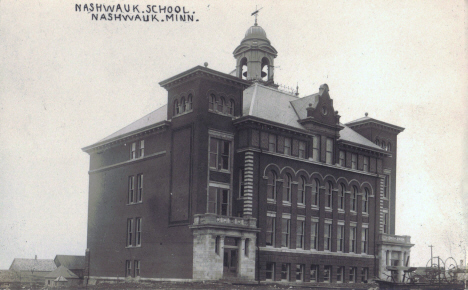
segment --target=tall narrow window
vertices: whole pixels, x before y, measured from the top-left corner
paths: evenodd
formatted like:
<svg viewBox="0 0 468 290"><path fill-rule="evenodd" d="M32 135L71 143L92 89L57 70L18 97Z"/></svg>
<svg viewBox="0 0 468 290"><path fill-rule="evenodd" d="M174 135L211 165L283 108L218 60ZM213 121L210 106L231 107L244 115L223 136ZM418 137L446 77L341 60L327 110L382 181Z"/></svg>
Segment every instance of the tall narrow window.
<svg viewBox="0 0 468 290"><path fill-rule="evenodd" d="M145 156L144 155L145 144L144 140L140 140L139 155L140 158Z"/></svg>
<svg viewBox="0 0 468 290"><path fill-rule="evenodd" d="M126 245L127 247L131 247L132 246L133 232L133 219L127 219L127 240Z"/></svg>
<svg viewBox="0 0 468 290"><path fill-rule="evenodd" d="M216 213L217 206L217 188L213 187L209 187L208 194L207 207L208 205L207 212L210 213Z"/></svg>
<svg viewBox="0 0 468 290"><path fill-rule="evenodd" d="M351 154L351 169L357 169L357 154Z"/></svg>
<svg viewBox="0 0 468 290"><path fill-rule="evenodd" d="M174 106L173 115L175 116L179 114L179 104L178 100L175 100L174 102Z"/></svg>
<svg viewBox="0 0 468 290"><path fill-rule="evenodd" d="M305 222L300 220L298 220L296 226L297 233L296 240L296 248L299 249L303 249L304 247L304 228Z"/></svg>
<svg viewBox="0 0 468 290"><path fill-rule="evenodd" d="M129 187L128 194L128 204L134 203L135 201L134 184L134 176L130 176L128 180L128 189Z"/></svg>
<svg viewBox="0 0 468 290"><path fill-rule="evenodd" d="M387 145L387 151L391 151L391 147L392 147L390 142L388 142Z"/></svg>
<svg viewBox="0 0 468 290"><path fill-rule="evenodd" d="M355 283L356 281L356 267L350 267L349 270L349 283Z"/></svg>
<svg viewBox="0 0 468 290"><path fill-rule="evenodd" d="M291 202L292 183L292 177L288 174L286 174L285 191L286 191L284 195L283 196L283 201L287 202Z"/></svg>
<svg viewBox="0 0 468 290"><path fill-rule="evenodd" d="M275 273L275 263L269 262L267 262L266 267L266 280L269 281L274 281Z"/></svg>
<svg viewBox="0 0 468 290"><path fill-rule="evenodd" d="M277 140L276 135L272 134L269 134L269 151L272 152L276 152L276 146L277 148L276 144Z"/></svg>
<svg viewBox="0 0 468 290"><path fill-rule="evenodd" d="M326 190L325 207L329 208L333 208L332 207L333 186L331 182L327 182L326 185Z"/></svg>
<svg viewBox="0 0 468 290"><path fill-rule="evenodd" d="M362 209L363 213L368 213L368 204L369 192L368 188L364 188L364 192L362 198Z"/></svg>
<svg viewBox="0 0 468 290"><path fill-rule="evenodd" d="M297 264L296 267L296 282L303 282L304 280L304 270L305 266L301 264Z"/></svg>
<svg viewBox="0 0 468 290"><path fill-rule="evenodd" d="M141 174L137 175L138 190L136 200L136 202L142 202L143 188L143 174Z"/></svg>
<svg viewBox="0 0 468 290"><path fill-rule="evenodd" d="M388 233L388 213L384 213L383 220L383 233L386 234Z"/></svg>
<svg viewBox="0 0 468 290"><path fill-rule="evenodd" d="M186 110L186 105L185 98L183 97L181 98L180 109L180 113L184 113Z"/></svg>
<svg viewBox="0 0 468 290"><path fill-rule="evenodd" d="M327 138L326 141L326 163L328 164L332 164L333 160L333 139L329 138Z"/></svg>
<svg viewBox="0 0 468 290"><path fill-rule="evenodd" d="M320 157L319 156L319 137L317 136L313 136L312 142L313 148L312 152L313 154L312 158L313 158L314 161L319 161Z"/></svg>
<svg viewBox="0 0 468 290"><path fill-rule="evenodd" d="M228 214L229 200L229 190L227 189L220 189L222 188L218 189L220 201L218 214L225 216L229 215Z"/></svg>
<svg viewBox="0 0 468 290"><path fill-rule="evenodd" d="M291 154L291 138L284 138L284 154L290 156Z"/></svg>
<svg viewBox="0 0 468 290"><path fill-rule="evenodd" d="M130 153L130 159L135 159L136 157L136 142L135 142L131 144Z"/></svg>
<svg viewBox="0 0 468 290"><path fill-rule="evenodd" d="M351 211L356 211L357 205L357 198L358 190L356 186L353 186L353 191L351 197Z"/></svg>
<svg viewBox="0 0 468 290"><path fill-rule="evenodd" d="M324 250L329 251L331 250L331 246L332 228L332 224L325 224L324 241Z"/></svg>
<svg viewBox="0 0 468 290"><path fill-rule="evenodd" d="M306 142L302 141L299 141L299 158L306 158Z"/></svg>
<svg viewBox="0 0 468 290"><path fill-rule="evenodd" d="M192 94L189 94L187 100L187 109L188 111L192 110L192 106L193 98Z"/></svg>
<svg viewBox="0 0 468 290"><path fill-rule="evenodd" d="M298 204L305 204L305 187L306 183L305 178L301 176L299 179L298 188L298 195L297 200Z"/></svg>
<svg viewBox="0 0 468 290"><path fill-rule="evenodd" d="M244 174L244 170L242 167L239 171L239 195L240 197L244 197L244 192L245 188L244 184L245 180Z"/></svg>
<svg viewBox="0 0 468 290"><path fill-rule="evenodd" d="M274 171L270 171L268 175L268 183L267 194L267 198L272 200L276 200L277 192L277 184L276 186L277 180L277 176L275 172Z"/></svg>
<svg viewBox="0 0 468 290"><path fill-rule="evenodd" d="M209 109L214 111L216 108L216 96L213 94L210 95Z"/></svg>
<svg viewBox="0 0 468 290"><path fill-rule="evenodd" d="M350 227L350 236L349 251L350 253L354 253L356 250L356 227Z"/></svg>
<svg viewBox="0 0 468 290"><path fill-rule="evenodd" d="M208 199L207 204L208 202L208 207L207 212L210 213L215 213L215 214L227 216L229 211L229 190L227 189L214 187L210 186L208 192Z"/></svg>
<svg viewBox="0 0 468 290"><path fill-rule="evenodd" d="M341 151L340 149L339 154L339 165L345 167L345 151Z"/></svg>
<svg viewBox="0 0 468 290"><path fill-rule="evenodd" d="M386 150L386 145L385 141L382 141L381 144L382 149L385 150Z"/></svg>
<svg viewBox="0 0 468 290"><path fill-rule="evenodd" d="M363 158L363 171L368 172L369 172L369 157L365 156Z"/></svg>
<svg viewBox="0 0 468 290"><path fill-rule="evenodd" d="M139 260L135 260L134 262L135 274L134 276L136 277L140 277L140 262Z"/></svg>
<svg viewBox="0 0 468 290"><path fill-rule="evenodd" d="M344 184L341 183L339 187L338 196L338 209L344 210L345 206L345 188Z"/></svg>
<svg viewBox="0 0 468 290"><path fill-rule="evenodd" d="M323 275L324 283L330 283L330 278L332 270L332 266L328 265L324 266L324 271Z"/></svg>
<svg viewBox="0 0 468 290"><path fill-rule="evenodd" d="M367 283L368 278L368 274L369 268L365 267L363 269L362 267L361 274L361 282L363 283Z"/></svg>
<svg viewBox="0 0 468 290"><path fill-rule="evenodd" d="M361 234L361 253L366 254L367 254L368 250L368 228L363 228Z"/></svg>
<svg viewBox="0 0 468 290"><path fill-rule="evenodd" d="M141 233L142 219L140 218L136 218L136 228L135 245L137 246L141 246Z"/></svg>
<svg viewBox="0 0 468 290"><path fill-rule="evenodd" d="M319 204L319 192L320 184L318 180L317 179L313 179L312 182L312 205L314 206L318 206Z"/></svg>
<svg viewBox="0 0 468 290"><path fill-rule="evenodd" d="M288 218L282 218L282 241L281 246L284 247L289 247L290 245L290 219Z"/></svg>
<svg viewBox="0 0 468 290"><path fill-rule="evenodd" d="M337 272L337 283L343 283L344 273L344 268L345 267L342 266L338 267Z"/></svg>
<svg viewBox="0 0 468 290"><path fill-rule="evenodd" d="M344 226L342 225L338 225L337 234L337 251L342 252L343 252L344 246L344 236L345 238L344 231Z"/></svg>
<svg viewBox="0 0 468 290"><path fill-rule="evenodd" d="M312 249L316 250L318 247L318 223L316 222L312 222L311 225L311 249Z"/></svg>
<svg viewBox="0 0 468 290"><path fill-rule="evenodd" d="M229 102L228 108L228 112L227 113L232 116L234 115L234 112L235 104L234 100L231 99Z"/></svg>
<svg viewBox="0 0 468 290"><path fill-rule="evenodd" d="M220 97L218 102L217 105L217 111L221 113L225 113L224 112L225 101L223 97Z"/></svg>
<svg viewBox="0 0 468 290"><path fill-rule="evenodd" d="M380 147L380 140L378 139L376 139L375 142L376 145Z"/></svg>
<svg viewBox="0 0 468 290"><path fill-rule="evenodd" d="M269 246L274 246L275 236L275 217L269 216L267 216L266 238L266 245Z"/></svg>
<svg viewBox="0 0 468 290"><path fill-rule="evenodd" d="M230 170L230 142L228 141L218 139L214 138L210 138L210 168L220 170Z"/></svg>
<svg viewBox="0 0 468 290"><path fill-rule="evenodd" d="M126 277L130 277L132 276L131 267L131 262L130 260L126 260L126 266L125 275Z"/></svg>
<svg viewBox="0 0 468 290"><path fill-rule="evenodd" d="M289 281L290 279L289 280L290 270L290 264L282 264L281 271L281 280L284 281Z"/></svg>
<svg viewBox="0 0 468 290"><path fill-rule="evenodd" d="M310 282L317 282L318 265L311 265L310 272Z"/></svg>
<svg viewBox="0 0 468 290"><path fill-rule="evenodd" d="M388 195L389 187L389 176L387 175L385 175L384 182L384 198L388 198L389 194Z"/></svg>

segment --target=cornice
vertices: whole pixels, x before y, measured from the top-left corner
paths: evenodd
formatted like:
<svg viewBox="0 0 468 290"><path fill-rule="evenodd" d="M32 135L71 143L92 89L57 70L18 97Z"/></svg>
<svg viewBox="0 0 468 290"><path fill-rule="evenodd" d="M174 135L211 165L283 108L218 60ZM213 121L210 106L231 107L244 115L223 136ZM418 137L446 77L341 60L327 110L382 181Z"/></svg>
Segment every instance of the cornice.
<svg viewBox="0 0 468 290"><path fill-rule="evenodd" d="M364 120L356 122L352 122L345 124L350 128L364 128L368 127L382 129L386 130L390 132L398 134L403 131L405 130L405 128L394 125L380 121L372 119L368 120Z"/></svg>

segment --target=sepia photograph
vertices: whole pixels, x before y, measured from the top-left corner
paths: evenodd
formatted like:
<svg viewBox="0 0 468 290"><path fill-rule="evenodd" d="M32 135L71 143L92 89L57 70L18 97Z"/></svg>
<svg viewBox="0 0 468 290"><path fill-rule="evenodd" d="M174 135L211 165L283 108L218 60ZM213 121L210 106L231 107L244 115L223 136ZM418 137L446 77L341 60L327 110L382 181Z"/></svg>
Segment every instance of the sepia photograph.
<svg viewBox="0 0 468 290"><path fill-rule="evenodd" d="M34 0L30 1L0 0L0 289L467 289L468 201L468 0L288 1L188 1L112 0L95 2Z"/></svg>

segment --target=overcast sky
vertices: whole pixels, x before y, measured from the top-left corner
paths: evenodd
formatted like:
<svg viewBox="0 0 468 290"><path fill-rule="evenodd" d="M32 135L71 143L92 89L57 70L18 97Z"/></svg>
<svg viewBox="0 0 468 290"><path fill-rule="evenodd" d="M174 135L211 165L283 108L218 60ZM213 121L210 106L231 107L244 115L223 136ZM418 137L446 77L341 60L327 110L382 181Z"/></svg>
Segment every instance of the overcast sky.
<svg viewBox="0 0 468 290"><path fill-rule="evenodd" d="M467 18L466 2L460 1L285 1L199 1L110 1L106 4L138 4L141 11L148 5L185 6L196 22L135 22L92 20L92 13L75 11L75 5L90 2L50 1L2 1L0 7L0 268L7 269L14 258L54 258L56 254L84 255L86 246L89 156L80 149L98 141L166 103L167 93L158 82L205 62L213 69L228 73L234 69L235 63L232 53L254 21L250 15L257 7L263 7L257 20L278 52L275 62L275 81L294 88L298 82L300 96L316 93L321 84L328 83L332 99L344 123L364 116L367 111L371 117L406 128L398 137L397 206L397 234L410 235L415 246L411 252L412 265L424 266L430 257L430 244L434 245L434 255L464 259L464 247L468 247L467 221L468 217L468 187L462 188L463 172L467 172L466 136L467 130L467 75L465 22Z"/></svg>

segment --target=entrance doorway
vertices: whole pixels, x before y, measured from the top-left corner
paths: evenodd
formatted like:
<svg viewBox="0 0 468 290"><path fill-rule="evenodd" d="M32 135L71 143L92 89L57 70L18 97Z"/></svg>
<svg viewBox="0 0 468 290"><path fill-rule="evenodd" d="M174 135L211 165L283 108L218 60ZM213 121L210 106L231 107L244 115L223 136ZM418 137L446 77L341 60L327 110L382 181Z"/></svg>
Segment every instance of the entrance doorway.
<svg viewBox="0 0 468 290"><path fill-rule="evenodd" d="M236 277L237 275L238 255L238 250L233 248L229 248L225 247L224 251L223 266L223 276L226 277Z"/></svg>

